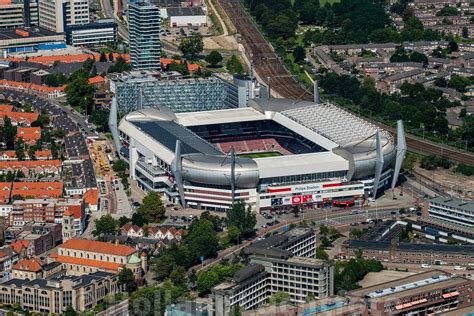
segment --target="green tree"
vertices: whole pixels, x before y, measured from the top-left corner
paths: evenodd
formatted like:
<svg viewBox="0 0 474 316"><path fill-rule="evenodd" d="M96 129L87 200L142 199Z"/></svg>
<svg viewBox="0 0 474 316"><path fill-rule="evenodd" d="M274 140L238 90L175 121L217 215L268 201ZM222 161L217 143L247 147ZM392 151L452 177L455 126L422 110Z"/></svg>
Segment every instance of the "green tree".
<svg viewBox="0 0 474 316"><path fill-rule="evenodd" d="M118 227L122 227L126 224L130 222L130 219L125 216L121 216L118 220Z"/></svg>
<svg viewBox="0 0 474 316"><path fill-rule="evenodd" d="M186 284L187 276L185 268L181 266L175 266L170 275L170 279L173 283L175 285L184 288L186 288Z"/></svg>
<svg viewBox="0 0 474 316"><path fill-rule="evenodd" d="M292 54L295 62L298 63L303 62L306 57L306 50L301 46L297 46L293 51L293 53Z"/></svg>
<svg viewBox="0 0 474 316"><path fill-rule="evenodd" d="M351 229L351 230L349 234L349 238L352 239L358 239L365 233L361 230L356 228L355 228Z"/></svg>
<svg viewBox="0 0 474 316"><path fill-rule="evenodd" d="M403 47L400 47L394 52L390 58L390 62L406 62L410 61L410 59Z"/></svg>
<svg viewBox="0 0 474 316"><path fill-rule="evenodd" d="M122 72L131 70L132 67L126 61L122 56L118 56L114 65L110 66L108 70L108 73L120 73Z"/></svg>
<svg viewBox="0 0 474 316"><path fill-rule="evenodd" d="M223 239L223 243L224 245L233 244L237 244L240 238L241 233L239 229L235 226L234 225L230 225L227 229L227 235Z"/></svg>
<svg viewBox="0 0 474 316"><path fill-rule="evenodd" d="M274 305L274 304L278 304L285 303L290 301L290 297L289 293L288 293L280 291L273 293L268 299L268 303Z"/></svg>
<svg viewBox="0 0 474 316"><path fill-rule="evenodd" d="M230 73L234 75L243 74L244 70L242 65L236 55L232 55L232 57L228 60L227 65L227 69L229 72Z"/></svg>
<svg viewBox="0 0 474 316"><path fill-rule="evenodd" d="M35 154L36 150L37 149L33 146L29 146L28 151L28 155L31 161L32 160L36 160Z"/></svg>
<svg viewBox="0 0 474 316"><path fill-rule="evenodd" d="M322 260L328 261L329 260L329 256L323 247L317 247L316 250L316 258Z"/></svg>
<svg viewBox="0 0 474 316"><path fill-rule="evenodd" d="M184 244L189 252L191 262L196 263L200 262L200 257L209 258L215 257L219 248L218 239L217 235L213 228L213 224L209 221L205 220L195 220L191 225L189 230L189 234L184 238Z"/></svg>
<svg viewBox="0 0 474 316"><path fill-rule="evenodd" d="M128 168L128 163L122 159L120 159L115 161L114 160L112 167L113 171L117 173L117 174L121 174L126 172Z"/></svg>
<svg viewBox="0 0 474 316"><path fill-rule="evenodd" d="M118 221L113 218L110 214L106 214L108 215L104 215L98 219L95 220L95 230L93 231L93 235L97 237L103 234L106 235L112 235L116 234L119 227L117 226L119 225Z"/></svg>
<svg viewBox="0 0 474 316"><path fill-rule="evenodd" d="M415 62L422 63L426 65L428 64L428 58L425 54L414 51L410 56L410 61Z"/></svg>
<svg viewBox="0 0 474 316"><path fill-rule="evenodd" d="M452 75L449 81L448 82L448 87L455 89L461 92L464 92L466 88L470 83L470 80L467 78L457 75Z"/></svg>
<svg viewBox="0 0 474 316"><path fill-rule="evenodd" d="M441 10L436 13L436 16L455 16L460 15L460 13L456 7L452 7L448 5L445 5Z"/></svg>
<svg viewBox="0 0 474 316"><path fill-rule="evenodd" d="M101 62L105 62L107 61L107 57L105 53L103 52L101 52L99 60Z"/></svg>
<svg viewBox="0 0 474 316"><path fill-rule="evenodd" d="M132 224L136 225L140 227L144 227L143 226L148 223L147 222L141 213L134 213L131 218Z"/></svg>
<svg viewBox="0 0 474 316"><path fill-rule="evenodd" d="M113 62L114 60L114 55L111 51L108 56L108 60L109 62Z"/></svg>
<svg viewBox="0 0 474 316"><path fill-rule="evenodd" d="M124 267L120 272L118 278L118 285L124 287L126 292L130 294L131 293L137 290L137 284L135 281L135 277L131 269Z"/></svg>
<svg viewBox="0 0 474 316"><path fill-rule="evenodd" d="M74 80L66 87L65 91L67 100L69 104L73 107L79 108L85 111L90 114L92 110L94 103L94 87L88 83L88 79L81 77Z"/></svg>
<svg viewBox="0 0 474 316"><path fill-rule="evenodd" d="M163 219L166 211L164 206L162 202L160 193L151 191L145 197L142 202L142 205L138 208L137 212L142 216L146 222L150 223L154 223L158 222Z"/></svg>
<svg viewBox="0 0 474 316"><path fill-rule="evenodd" d="M179 46L179 50L183 53L183 55L191 59L195 59L198 54L202 52L204 47L202 37L199 33L193 33L193 34L183 39L182 40Z"/></svg>
<svg viewBox="0 0 474 316"><path fill-rule="evenodd" d="M5 116L4 119L4 123L2 132L3 136L3 140L5 143L8 150L10 150L14 149L15 145L15 138L17 133L17 129L16 126L13 126L9 117Z"/></svg>
<svg viewBox="0 0 474 316"><path fill-rule="evenodd" d="M228 226L232 225L238 228L244 238L253 235L255 230L256 220L256 214L252 211L250 206L246 207L242 201L237 201L227 212L227 222Z"/></svg>
<svg viewBox="0 0 474 316"><path fill-rule="evenodd" d="M63 315L66 316L77 316L79 315L70 304L66 309Z"/></svg>
<svg viewBox="0 0 474 316"><path fill-rule="evenodd" d="M214 50L213 49L205 58L206 62L207 62L211 65L209 66L216 67L221 61L222 63L223 58L221 54L218 51Z"/></svg>
<svg viewBox="0 0 474 316"><path fill-rule="evenodd" d="M25 145L23 140L21 137L17 139L15 146L15 153L18 160L23 160L25 157Z"/></svg>

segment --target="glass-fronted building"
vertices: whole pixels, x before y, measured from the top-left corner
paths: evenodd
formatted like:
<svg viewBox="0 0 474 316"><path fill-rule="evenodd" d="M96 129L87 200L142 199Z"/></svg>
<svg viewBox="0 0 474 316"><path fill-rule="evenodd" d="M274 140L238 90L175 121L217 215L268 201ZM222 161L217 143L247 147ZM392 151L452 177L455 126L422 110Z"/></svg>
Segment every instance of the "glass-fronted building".
<svg viewBox="0 0 474 316"><path fill-rule="evenodd" d="M215 77L203 78L160 78L153 75L153 71L147 74L132 72L120 76L113 79L111 83L111 90L115 95L118 113L125 114L141 108L147 108L161 106L169 107L175 113L183 112L216 110L226 108L235 107L239 104L230 104L228 98L228 87L224 81Z"/></svg>
<svg viewBox="0 0 474 316"><path fill-rule="evenodd" d="M158 7L152 4L145 2L129 3L129 40L131 64L134 69L144 70L149 69L160 69L160 54L161 50L160 41L160 12Z"/></svg>

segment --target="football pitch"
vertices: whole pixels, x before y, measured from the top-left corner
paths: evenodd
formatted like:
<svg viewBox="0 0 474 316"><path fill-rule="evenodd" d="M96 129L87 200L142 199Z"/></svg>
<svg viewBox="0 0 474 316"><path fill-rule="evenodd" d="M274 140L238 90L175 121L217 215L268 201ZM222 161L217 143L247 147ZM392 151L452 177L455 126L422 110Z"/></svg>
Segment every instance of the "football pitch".
<svg viewBox="0 0 474 316"><path fill-rule="evenodd" d="M282 154L278 152L260 152L256 153L253 153L239 154L238 157L247 158L265 158L269 157L282 156Z"/></svg>

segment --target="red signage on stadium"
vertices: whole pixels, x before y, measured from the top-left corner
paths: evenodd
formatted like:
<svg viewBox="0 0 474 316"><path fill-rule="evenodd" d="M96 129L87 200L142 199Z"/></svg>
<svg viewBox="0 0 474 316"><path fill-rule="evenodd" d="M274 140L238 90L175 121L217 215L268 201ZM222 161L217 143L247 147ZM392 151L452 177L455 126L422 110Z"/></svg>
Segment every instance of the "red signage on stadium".
<svg viewBox="0 0 474 316"><path fill-rule="evenodd" d="M273 189L271 188L267 188L267 192L272 193L289 192L291 192L291 188L277 188Z"/></svg>
<svg viewBox="0 0 474 316"><path fill-rule="evenodd" d="M292 204L298 204L302 203L302 197L300 196L292 196Z"/></svg>

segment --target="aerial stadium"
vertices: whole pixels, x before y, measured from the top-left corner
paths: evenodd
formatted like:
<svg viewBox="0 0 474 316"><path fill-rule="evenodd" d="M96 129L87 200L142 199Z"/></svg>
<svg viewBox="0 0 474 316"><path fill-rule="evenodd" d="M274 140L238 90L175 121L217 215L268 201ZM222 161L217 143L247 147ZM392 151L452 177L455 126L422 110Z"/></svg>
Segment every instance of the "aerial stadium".
<svg viewBox="0 0 474 316"><path fill-rule="evenodd" d="M110 123L121 157L129 162L131 175L145 191L160 191L170 202L179 203L183 206L214 210L226 210L236 201L243 201L257 211L299 207L350 206L363 204L367 199L375 198L382 189L395 185L406 149L402 123L398 123L397 146L391 134L360 118L331 104L281 99L262 99L249 100L249 107L197 112L174 113L163 107L141 109L124 116L118 125L116 121ZM396 160L394 169L392 163Z"/></svg>

